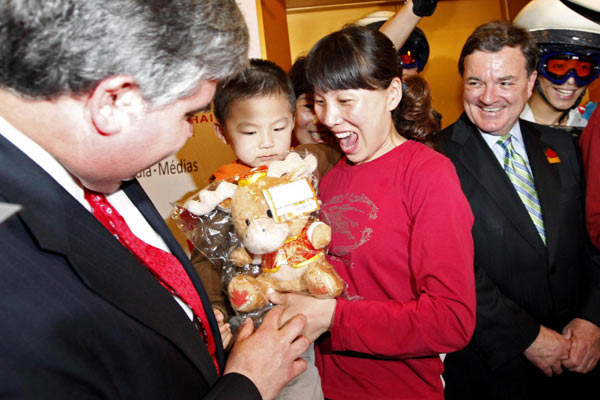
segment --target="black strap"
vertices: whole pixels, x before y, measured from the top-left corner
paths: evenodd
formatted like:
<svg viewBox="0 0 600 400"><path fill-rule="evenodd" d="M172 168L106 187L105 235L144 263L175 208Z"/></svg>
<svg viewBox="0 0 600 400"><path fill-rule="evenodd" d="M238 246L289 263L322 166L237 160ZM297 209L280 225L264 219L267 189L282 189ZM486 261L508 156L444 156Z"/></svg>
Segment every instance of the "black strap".
<svg viewBox="0 0 600 400"><path fill-rule="evenodd" d="M561 2L574 11L586 18L596 23L600 23L600 11L595 11L589 8L576 4L571 1L567 0L561 0Z"/></svg>

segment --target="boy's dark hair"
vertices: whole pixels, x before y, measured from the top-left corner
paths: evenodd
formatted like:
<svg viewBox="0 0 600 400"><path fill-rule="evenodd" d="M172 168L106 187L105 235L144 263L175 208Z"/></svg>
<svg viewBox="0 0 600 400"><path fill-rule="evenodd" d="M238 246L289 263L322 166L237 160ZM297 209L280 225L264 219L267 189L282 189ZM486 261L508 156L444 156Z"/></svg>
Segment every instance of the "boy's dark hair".
<svg viewBox="0 0 600 400"><path fill-rule="evenodd" d="M479 26L475 30L467 39L459 57L458 66L459 72L462 78L464 71L464 62L465 58L476 50L495 53L501 51L504 47L519 48L521 51L526 61L526 69L528 77L536 69L538 58L538 51L535 40L525 29L516 26L506 21L492 21Z"/></svg>
<svg viewBox="0 0 600 400"><path fill-rule="evenodd" d="M290 104L292 115L295 115L296 99L291 81L285 71L271 61L259 59L251 59L248 66L239 74L230 79L220 82L217 86L213 102L213 113L220 124L224 125L229 113L229 108L232 102L259 96L266 96L279 94L283 94L287 96Z"/></svg>

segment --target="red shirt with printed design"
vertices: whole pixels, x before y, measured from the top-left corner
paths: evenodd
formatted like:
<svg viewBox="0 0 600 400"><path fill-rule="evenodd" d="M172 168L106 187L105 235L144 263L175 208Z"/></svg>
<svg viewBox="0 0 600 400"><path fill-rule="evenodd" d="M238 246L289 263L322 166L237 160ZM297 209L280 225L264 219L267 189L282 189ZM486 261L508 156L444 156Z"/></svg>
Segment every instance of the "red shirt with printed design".
<svg viewBox="0 0 600 400"><path fill-rule="evenodd" d="M420 143L409 141L373 161L357 165L340 162L321 180L320 193L323 202L321 218L332 226L331 262L348 286L348 298L338 299L331 331L318 345L317 364L321 374L325 397L332 399L443 399L442 373L443 367L439 354L459 350L469 342L475 326L475 299L472 228L473 218L469 205L461 189L454 167L448 159Z"/></svg>

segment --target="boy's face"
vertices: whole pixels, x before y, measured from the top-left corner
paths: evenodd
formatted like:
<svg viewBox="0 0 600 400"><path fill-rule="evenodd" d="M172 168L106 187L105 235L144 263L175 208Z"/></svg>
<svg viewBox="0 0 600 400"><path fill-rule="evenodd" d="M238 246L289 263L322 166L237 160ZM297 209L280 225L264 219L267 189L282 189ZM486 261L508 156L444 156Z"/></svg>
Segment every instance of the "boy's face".
<svg viewBox="0 0 600 400"><path fill-rule="evenodd" d="M267 96L253 97L232 102L229 108L229 114L223 127L215 124L215 129L218 137L227 144L229 144L240 161L250 167L256 167L262 165L268 165L271 161L281 159L289 152L291 143L292 131L294 127L294 119L289 100L285 94L276 94Z"/></svg>

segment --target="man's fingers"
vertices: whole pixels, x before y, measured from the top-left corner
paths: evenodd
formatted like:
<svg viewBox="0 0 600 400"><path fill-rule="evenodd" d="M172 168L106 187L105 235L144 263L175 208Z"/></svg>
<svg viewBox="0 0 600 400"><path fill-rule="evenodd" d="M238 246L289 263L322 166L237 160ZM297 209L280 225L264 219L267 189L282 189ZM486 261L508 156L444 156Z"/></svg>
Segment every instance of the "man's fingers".
<svg viewBox="0 0 600 400"><path fill-rule="evenodd" d="M263 321L260 326L259 329L264 326L266 328L278 330L281 323L281 319L284 311L284 307L280 306L276 306L269 310L263 319Z"/></svg>
<svg viewBox="0 0 600 400"><path fill-rule="evenodd" d="M554 364L551 366L551 370L553 374L558 375L562 374L563 371L562 366L560 363L556 363L558 364Z"/></svg>
<svg viewBox="0 0 600 400"><path fill-rule="evenodd" d="M581 372L585 374L590 372L591 371L595 368L598 361L598 358L596 357L592 357L586 362L584 367Z"/></svg>
<svg viewBox="0 0 600 400"><path fill-rule="evenodd" d="M552 375L552 369L549 367L544 367L540 368L545 375L549 377L553 376Z"/></svg>
<svg viewBox="0 0 600 400"><path fill-rule="evenodd" d="M306 370L307 366L307 363L305 359L299 358L295 360L294 360L292 364L292 370L294 374L294 376L297 376Z"/></svg>
<svg viewBox="0 0 600 400"><path fill-rule="evenodd" d="M254 325L253 321L249 318L247 318L242 324L242 325L239 329L238 333L238 337L237 341L239 341L245 339L251 335L253 333L254 329Z"/></svg>
<svg viewBox="0 0 600 400"><path fill-rule="evenodd" d="M562 363L563 367L571 371L574 371L578 364L574 362L571 358L569 358L567 359L562 361Z"/></svg>
<svg viewBox="0 0 600 400"><path fill-rule="evenodd" d="M283 325L280 330L291 338L295 338L301 334L306 326L308 321L306 317L302 314L297 314Z"/></svg>
<svg viewBox="0 0 600 400"><path fill-rule="evenodd" d="M595 366L598 360L594 355L590 354L586 354L572 371L584 374L590 372Z"/></svg>
<svg viewBox="0 0 600 400"><path fill-rule="evenodd" d="M302 336L299 336L291 343L290 350L292 354L296 354L299 356L305 352L308 348L310 345L311 341L305 336L301 335Z"/></svg>

